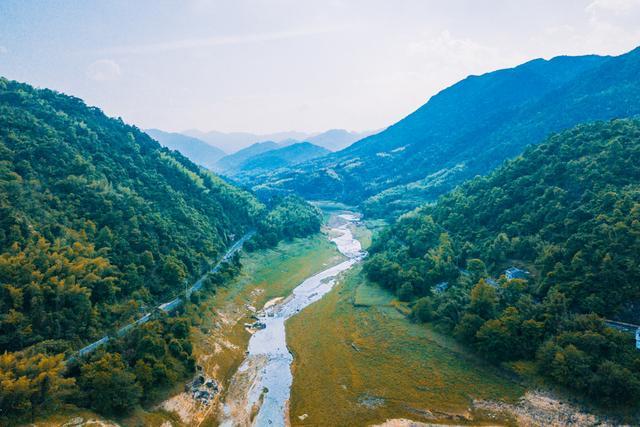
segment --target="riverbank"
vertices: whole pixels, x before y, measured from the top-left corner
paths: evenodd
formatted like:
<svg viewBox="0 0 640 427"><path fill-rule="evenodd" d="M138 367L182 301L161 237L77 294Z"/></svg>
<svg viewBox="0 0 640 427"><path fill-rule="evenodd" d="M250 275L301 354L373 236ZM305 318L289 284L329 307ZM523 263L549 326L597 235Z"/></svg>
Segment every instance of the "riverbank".
<svg viewBox="0 0 640 427"><path fill-rule="evenodd" d="M255 321L251 316L271 300L288 296L294 288L306 278L345 259L336 249L335 245L328 240L326 234L319 234L309 238L280 243L276 248L242 254L242 273L230 283L218 289L217 294L208 298L200 304L198 327L193 330L193 350L198 364L203 367L203 372L207 377L214 378L220 385L221 392L209 406L200 405L185 393L178 393L160 405L158 412L168 411L179 415L182 425L214 425L222 406L221 402L226 401L230 380L244 358L251 334L244 325Z"/></svg>
<svg viewBox="0 0 640 427"><path fill-rule="evenodd" d="M229 386L229 398L225 400L220 420L222 426L259 425L284 426L289 424L288 406L292 379L291 370L292 356L287 346L285 327L285 322L319 300L332 289L339 275L353 266L363 257L360 243L352 236L351 225L359 219L354 215L347 213L342 213L332 217L328 224L328 236L338 249L347 259L307 278L296 287L288 297L258 312L256 318L258 327L250 339L246 358L233 377Z"/></svg>
<svg viewBox="0 0 640 427"><path fill-rule="evenodd" d="M289 345L294 355L294 376L290 408L292 425L364 425L379 424L391 419L403 418L430 423L461 424L513 424L513 417L473 408L473 400L494 401L515 404L524 392L523 387L506 377L498 370L474 358L452 340L439 334L426 326L412 323L406 318L403 305L397 303L392 295L366 282L357 266L348 273L333 290L320 301L289 321L287 327Z"/></svg>

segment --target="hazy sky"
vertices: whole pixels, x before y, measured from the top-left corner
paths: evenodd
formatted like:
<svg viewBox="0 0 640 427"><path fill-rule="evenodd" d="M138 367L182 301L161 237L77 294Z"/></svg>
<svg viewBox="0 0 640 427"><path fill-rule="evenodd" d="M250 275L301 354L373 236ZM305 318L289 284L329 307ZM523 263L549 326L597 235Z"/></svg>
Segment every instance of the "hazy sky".
<svg viewBox="0 0 640 427"><path fill-rule="evenodd" d="M550 57L562 54L620 54L640 44L640 0L471 0L467 1L389 0L240 0L220 1L188 0L174 1L150 0L58 1L0 0L0 75L77 96L113 115L144 128L155 127L173 131L194 128L205 130L268 132L288 130L318 131L334 128L359 130L383 128L413 111L438 91L464 77L514 65L536 57Z"/></svg>

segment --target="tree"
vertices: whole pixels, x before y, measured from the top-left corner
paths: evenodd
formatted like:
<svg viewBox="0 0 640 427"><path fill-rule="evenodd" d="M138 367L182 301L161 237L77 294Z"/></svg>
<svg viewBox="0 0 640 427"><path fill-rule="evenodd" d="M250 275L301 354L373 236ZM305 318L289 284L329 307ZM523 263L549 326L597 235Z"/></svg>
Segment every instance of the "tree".
<svg viewBox="0 0 640 427"><path fill-rule="evenodd" d="M19 353L6 353L0 355L0 415L0 420L9 415L17 418L28 414L32 421L36 414L44 411L57 409L63 400L73 392L75 382L73 378L64 378L65 367L62 354L51 356L39 354L29 357Z"/></svg>
<svg viewBox="0 0 640 427"><path fill-rule="evenodd" d="M481 279L487 278L487 272L485 264L482 260L475 258L467 260L467 269L470 275L472 283L477 283Z"/></svg>
<svg viewBox="0 0 640 427"><path fill-rule="evenodd" d="M416 320L423 323L431 321L434 315L433 303L429 297L423 297L416 301L412 311L412 317Z"/></svg>
<svg viewBox="0 0 640 427"><path fill-rule="evenodd" d="M490 319L495 316L497 301L497 296L495 288L487 284L482 278L475 287L471 290L470 297L470 304L469 309L471 312L476 314L484 319Z"/></svg>
<svg viewBox="0 0 640 427"><path fill-rule="evenodd" d="M413 287L410 282L406 282L402 284L398 290L397 294L400 301L408 301L412 300L414 295L414 291Z"/></svg>
<svg viewBox="0 0 640 427"><path fill-rule="evenodd" d="M179 289L183 284L186 277L186 270L184 264L174 256L167 256L164 260L164 262L162 270L162 274L165 286L170 289Z"/></svg>
<svg viewBox="0 0 640 427"><path fill-rule="evenodd" d="M475 341L477 332L481 328L485 321L484 319L476 314L472 313L465 313L462 317L460 321L455 328L454 333L456 337L463 341L470 343Z"/></svg>
<svg viewBox="0 0 640 427"><path fill-rule="evenodd" d="M517 354L517 341L513 339L506 325L501 320L493 319L484 323L480 328L476 334L476 345L481 353L491 360L496 361L501 361L510 359L515 354Z"/></svg>
<svg viewBox="0 0 640 427"><path fill-rule="evenodd" d="M83 398L84 404L103 414L110 415L121 415L129 411L138 404L142 393L142 388L136 381L136 376L127 369L119 353L106 353L101 357L93 362L81 366L81 373L78 381Z"/></svg>

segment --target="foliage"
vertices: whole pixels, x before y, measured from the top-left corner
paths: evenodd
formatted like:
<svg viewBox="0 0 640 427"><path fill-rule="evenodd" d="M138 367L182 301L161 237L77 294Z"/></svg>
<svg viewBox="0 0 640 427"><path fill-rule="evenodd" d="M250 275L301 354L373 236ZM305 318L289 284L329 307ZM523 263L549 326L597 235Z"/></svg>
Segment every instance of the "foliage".
<svg viewBox="0 0 640 427"><path fill-rule="evenodd" d="M248 250L275 246L281 240L291 240L297 237L304 237L314 233L319 232L322 222L322 215L319 209L307 203L303 200L295 196L286 196L272 201L273 205L268 214L260 219L257 228L257 234L247 245Z"/></svg>
<svg viewBox="0 0 640 427"><path fill-rule="evenodd" d="M214 175L202 170L180 155L163 148L140 130L105 116L99 109L88 107L76 98L2 79L0 85L0 296L0 350L19 350L40 340L63 339L72 341L75 345L98 337L106 328L131 319L138 307L168 298L181 290L185 279L194 279L204 272L232 240L231 235L239 236L253 226L265 208L249 194L225 183Z"/></svg>
<svg viewBox="0 0 640 427"><path fill-rule="evenodd" d="M74 379L63 378L64 366L62 355L48 356L43 354L27 355L6 352L0 355L0 421L9 417L19 419L29 415L31 421L40 410L55 410L72 391L75 383Z"/></svg>
<svg viewBox="0 0 640 427"><path fill-rule="evenodd" d="M398 293L408 283L412 284L413 298L420 298L414 306L414 319L436 322L494 362L528 359L536 360L541 372L556 382L607 404L625 404L640 397L640 355L636 352L632 337L605 327L601 318L614 318L638 323L636 311L640 298L640 121L616 120L584 125L554 136L486 177L477 177L432 204L404 216L376 238L364 268L370 279ZM512 263L528 266L534 273L526 279L509 280L501 273ZM435 293L431 290L439 281L448 281L448 289Z"/></svg>
<svg viewBox="0 0 640 427"><path fill-rule="evenodd" d="M253 181L258 187L275 191L292 191L313 199L330 199L360 205L368 216L395 217L436 198L465 181L500 166L503 161L520 154L526 145L540 143L550 134L589 121L628 117L640 114L640 48L616 57L585 56L575 57L562 56L548 60L537 59L510 69L499 70L479 76L470 76L437 94L415 112L379 133L357 142L346 149L274 174L267 174Z"/></svg>
<svg viewBox="0 0 640 427"><path fill-rule="evenodd" d="M0 355L0 417L24 418L56 407L61 401L72 401L109 415L125 413L144 399L152 399L155 392L194 370L187 319L157 318L118 337L118 329L160 303L171 299L207 271L233 241L256 227L273 242L279 239L305 235L319 229L315 210L300 199L287 198L271 212L251 194L229 184L175 152L167 150L138 129L108 117L74 97L0 78ZM68 371L62 361L77 349L107 334L112 336L106 348L93 353L76 368L69 358ZM238 270L237 258L232 266L222 269L217 279L207 281L214 287Z"/></svg>

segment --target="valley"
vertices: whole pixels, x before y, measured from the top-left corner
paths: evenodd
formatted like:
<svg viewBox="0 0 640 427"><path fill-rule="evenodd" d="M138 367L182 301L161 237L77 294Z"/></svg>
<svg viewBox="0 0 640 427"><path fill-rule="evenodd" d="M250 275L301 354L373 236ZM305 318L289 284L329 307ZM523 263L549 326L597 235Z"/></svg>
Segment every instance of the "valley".
<svg viewBox="0 0 640 427"><path fill-rule="evenodd" d="M507 1L262 1L104 2L1 0L0 24L0 427L439 427L450 426L597 427L640 426L640 26L640 0Z"/></svg>

